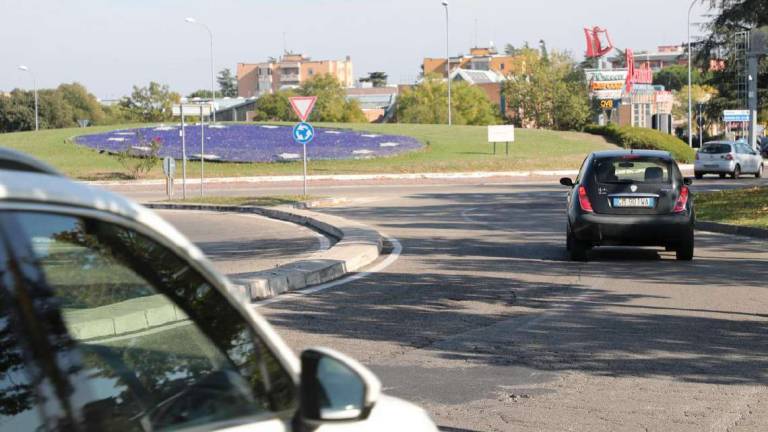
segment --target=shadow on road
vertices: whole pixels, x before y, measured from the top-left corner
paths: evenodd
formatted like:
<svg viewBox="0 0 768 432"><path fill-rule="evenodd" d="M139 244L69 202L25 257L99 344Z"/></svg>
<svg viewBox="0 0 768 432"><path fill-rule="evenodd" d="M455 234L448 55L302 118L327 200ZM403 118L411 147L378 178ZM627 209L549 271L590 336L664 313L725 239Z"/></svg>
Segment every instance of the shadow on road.
<svg viewBox="0 0 768 432"><path fill-rule="evenodd" d="M768 261L753 254L764 251L765 244L731 240L724 236L700 234L697 239L698 257L692 262L676 262L671 253L644 249L608 248L596 250L590 263L567 262L563 246L564 228L564 190L553 186L531 192L426 194L411 195L406 206L336 209L328 211L377 226L397 236L405 248L399 262L388 270L338 289L298 301L276 303L269 307L268 319L277 326L348 339L392 342L405 347L429 350L441 358L496 366L515 365L547 371L573 370L603 376L664 377L687 382L726 384L768 383L768 328L766 315L733 310L679 307L665 302L669 297L644 293L643 286L665 287L672 293L706 296L715 288L734 286L764 290ZM376 353L368 353L367 364L381 362ZM625 288L610 290L611 284Z"/></svg>

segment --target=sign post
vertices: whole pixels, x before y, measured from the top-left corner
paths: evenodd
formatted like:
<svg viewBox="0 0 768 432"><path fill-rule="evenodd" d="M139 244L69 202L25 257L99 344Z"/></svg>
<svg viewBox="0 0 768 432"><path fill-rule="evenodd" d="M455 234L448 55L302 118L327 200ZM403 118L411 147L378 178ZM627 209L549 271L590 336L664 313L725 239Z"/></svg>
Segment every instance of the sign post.
<svg viewBox="0 0 768 432"><path fill-rule="evenodd" d="M213 109L212 104L177 104L172 106L172 112L173 116L181 116L181 126L180 135L182 139L182 193L183 199L186 199L186 160L187 162L186 151L185 122L185 116L200 116L201 140L201 151L200 155L201 169L201 175L200 194L203 195L204 169L204 160L205 156L204 149L205 138L204 131L204 116L211 116Z"/></svg>
<svg viewBox="0 0 768 432"><path fill-rule="evenodd" d="M510 154L509 153L509 143L515 141L515 131L513 125L501 125L497 126L488 126L488 142L493 144L493 154L496 155L496 142L504 142L506 147L505 150L506 155Z"/></svg>
<svg viewBox="0 0 768 432"><path fill-rule="evenodd" d="M307 144L313 140L315 135L314 127L306 121L313 109L317 98L316 96L307 96L303 97L293 97L289 98L290 103L294 111L301 121L293 127L293 139L303 147L303 194L306 198L308 192L307 181Z"/></svg>
<svg viewBox="0 0 768 432"><path fill-rule="evenodd" d="M166 192L169 200L173 199L173 192L175 169L175 160L171 157L165 157L163 160L163 171L166 178Z"/></svg>

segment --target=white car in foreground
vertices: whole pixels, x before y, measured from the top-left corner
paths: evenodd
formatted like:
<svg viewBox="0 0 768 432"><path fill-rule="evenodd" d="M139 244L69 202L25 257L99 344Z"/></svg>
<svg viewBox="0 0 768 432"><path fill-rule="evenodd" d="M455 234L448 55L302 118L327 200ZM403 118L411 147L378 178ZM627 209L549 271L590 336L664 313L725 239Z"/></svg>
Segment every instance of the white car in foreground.
<svg viewBox="0 0 768 432"><path fill-rule="evenodd" d="M294 431L437 431L425 410L404 401L381 395L379 379L355 360L328 349L308 349L298 359L262 317L236 295L226 279L214 270L201 251L154 213L120 196L69 181L41 163L8 151L0 151L0 393L0 431L53 430L151 431L161 430Z"/></svg>

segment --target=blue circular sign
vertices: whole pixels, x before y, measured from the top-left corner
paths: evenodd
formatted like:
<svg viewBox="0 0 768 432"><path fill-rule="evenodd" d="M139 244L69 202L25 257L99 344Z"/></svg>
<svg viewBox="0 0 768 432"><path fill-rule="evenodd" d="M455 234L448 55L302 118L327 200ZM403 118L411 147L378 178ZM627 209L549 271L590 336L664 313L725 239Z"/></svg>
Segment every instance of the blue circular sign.
<svg viewBox="0 0 768 432"><path fill-rule="evenodd" d="M293 129L293 137L296 142L300 144L306 144L312 141L315 135L315 131L312 125L306 122L302 122L295 125Z"/></svg>

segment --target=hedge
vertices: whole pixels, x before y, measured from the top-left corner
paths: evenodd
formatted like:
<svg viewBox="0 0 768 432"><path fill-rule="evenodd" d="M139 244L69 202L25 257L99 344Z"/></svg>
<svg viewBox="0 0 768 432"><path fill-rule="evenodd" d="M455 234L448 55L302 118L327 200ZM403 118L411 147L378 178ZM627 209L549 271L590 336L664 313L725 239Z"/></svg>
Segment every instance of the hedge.
<svg viewBox="0 0 768 432"><path fill-rule="evenodd" d="M689 147L682 141L676 137L653 129L624 126L619 127L612 124L605 126L589 125L585 128L585 132L606 137L609 141L621 147L629 149L645 149L669 151L676 160L683 163L692 163L695 158L695 151Z"/></svg>

